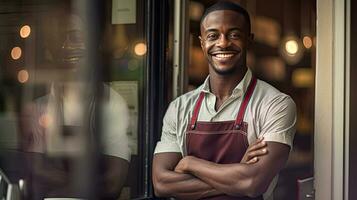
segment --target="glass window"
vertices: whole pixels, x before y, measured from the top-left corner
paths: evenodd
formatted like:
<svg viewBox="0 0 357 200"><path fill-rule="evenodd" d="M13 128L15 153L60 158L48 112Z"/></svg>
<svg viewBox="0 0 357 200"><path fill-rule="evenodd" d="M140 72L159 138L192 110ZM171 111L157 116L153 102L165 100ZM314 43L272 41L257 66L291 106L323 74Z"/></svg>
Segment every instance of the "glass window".
<svg viewBox="0 0 357 200"><path fill-rule="evenodd" d="M16 0L12 1L0 1L0 126L2 130L0 136L0 169L9 179L10 183L20 185L21 193L28 199L36 199L48 197L86 197L91 196L130 199L147 197L150 183L148 149L154 148L147 143L147 124L145 124L147 109L148 52L146 8L148 2L143 0L131 1L120 0L106 1L57 0L45 1L25 1Z"/></svg>

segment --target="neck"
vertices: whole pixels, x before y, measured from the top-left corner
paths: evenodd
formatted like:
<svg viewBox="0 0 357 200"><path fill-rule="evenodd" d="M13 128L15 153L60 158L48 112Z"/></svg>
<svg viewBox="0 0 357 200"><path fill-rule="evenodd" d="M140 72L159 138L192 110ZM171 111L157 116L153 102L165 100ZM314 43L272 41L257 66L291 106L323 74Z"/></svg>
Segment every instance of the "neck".
<svg viewBox="0 0 357 200"><path fill-rule="evenodd" d="M71 97L78 96L78 98L80 94L82 94L84 87L83 89L83 84L78 82L58 82L53 84L53 89L54 95L61 99Z"/></svg>
<svg viewBox="0 0 357 200"><path fill-rule="evenodd" d="M243 78L247 70L246 66L241 68L232 74L223 75L216 73L213 69L212 71L210 67L210 77L209 81L210 85L210 89L211 91L218 99L223 100L227 99L232 93L234 89L239 83Z"/></svg>

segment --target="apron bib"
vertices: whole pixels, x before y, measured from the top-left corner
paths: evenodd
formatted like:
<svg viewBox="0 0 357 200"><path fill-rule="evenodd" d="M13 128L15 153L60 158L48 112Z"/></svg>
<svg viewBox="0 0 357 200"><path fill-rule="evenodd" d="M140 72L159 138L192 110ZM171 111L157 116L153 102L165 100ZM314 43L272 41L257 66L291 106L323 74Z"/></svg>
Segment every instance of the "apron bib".
<svg viewBox="0 0 357 200"><path fill-rule="evenodd" d="M256 85L257 79L253 76L245 94L236 119L231 121L207 122L197 121L198 116L201 105L204 98L204 93L201 92L194 109L193 115L186 131L186 145L187 155L189 155L209 161L221 164L225 164L240 163L249 145L247 137L247 132L248 124L243 121L245 111ZM213 196L215 197L203 198L209 200L263 200L262 195L256 198L242 197L237 197L225 195Z"/></svg>

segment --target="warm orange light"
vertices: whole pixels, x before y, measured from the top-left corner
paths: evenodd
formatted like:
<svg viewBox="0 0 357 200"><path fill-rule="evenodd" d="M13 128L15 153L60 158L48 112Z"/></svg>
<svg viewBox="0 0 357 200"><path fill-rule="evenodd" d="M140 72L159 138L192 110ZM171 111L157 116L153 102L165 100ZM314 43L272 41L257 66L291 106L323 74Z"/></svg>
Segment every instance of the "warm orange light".
<svg viewBox="0 0 357 200"><path fill-rule="evenodd" d="M307 36L304 36L303 39L303 46L304 44L305 48L310 49L311 48L313 43L311 37Z"/></svg>
<svg viewBox="0 0 357 200"><path fill-rule="evenodd" d="M29 78L29 74L28 74L27 70L20 70L18 73L17 77L19 82L21 83L25 83L27 82Z"/></svg>
<svg viewBox="0 0 357 200"><path fill-rule="evenodd" d="M21 27L20 31L20 35L22 38L26 38L30 35L31 31L31 29L29 25L25 25Z"/></svg>
<svg viewBox="0 0 357 200"><path fill-rule="evenodd" d="M293 55L295 55L298 51L298 45L297 41L293 40L288 40L285 44L285 48L288 53L288 54Z"/></svg>
<svg viewBox="0 0 357 200"><path fill-rule="evenodd" d="M52 121L51 117L47 114L42 114L44 115L41 115L38 122L40 126L44 128L48 128Z"/></svg>
<svg viewBox="0 0 357 200"><path fill-rule="evenodd" d="M11 55L12 59L16 60L20 58L22 54L22 51L20 47L14 47L11 51Z"/></svg>
<svg viewBox="0 0 357 200"><path fill-rule="evenodd" d="M135 54L139 56L141 56L145 55L147 51L147 47L146 44L142 43L139 43L135 45L134 50Z"/></svg>
<svg viewBox="0 0 357 200"><path fill-rule="evenodd" d="M200 21L200 20L202 16L204 11L204 7L203 4L195 1L190 1L189 4L189 13L190 19L194 20L195 21Z"/></svg>
<svg viewBox="0 0 357 200"><path fill-rule="evenodd" d="M311 68L298 68L293 71L292 78L292 82L294 86L298 88L302 88L313 87L314 83L314 73Z"/></svg>

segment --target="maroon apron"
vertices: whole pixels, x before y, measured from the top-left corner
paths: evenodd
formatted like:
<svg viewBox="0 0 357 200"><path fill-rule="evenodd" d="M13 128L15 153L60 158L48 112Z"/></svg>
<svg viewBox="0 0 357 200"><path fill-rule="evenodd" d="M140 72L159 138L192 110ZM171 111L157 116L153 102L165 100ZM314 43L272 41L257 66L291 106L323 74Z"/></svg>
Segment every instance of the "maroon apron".
<svg viewBox="0 0 357 200"><path fill-rule="evenodd" d="M215 122L207 122L197 121L199 111L205 94L201 92L195 106L191 121L187 128L186 137L186 143L187 155L189 155L209 161L221 164L241 163L240 162L249 146L247 136L248 123L242 121L248 104L256 85L257 79L253 76L242 101L236 120ZM263 200L262 195L256 198L242 197L237 197L225 195L220 195L218 196L210 197L204 199L215 200L247 200L252 199L259 200Z"/></svg>

